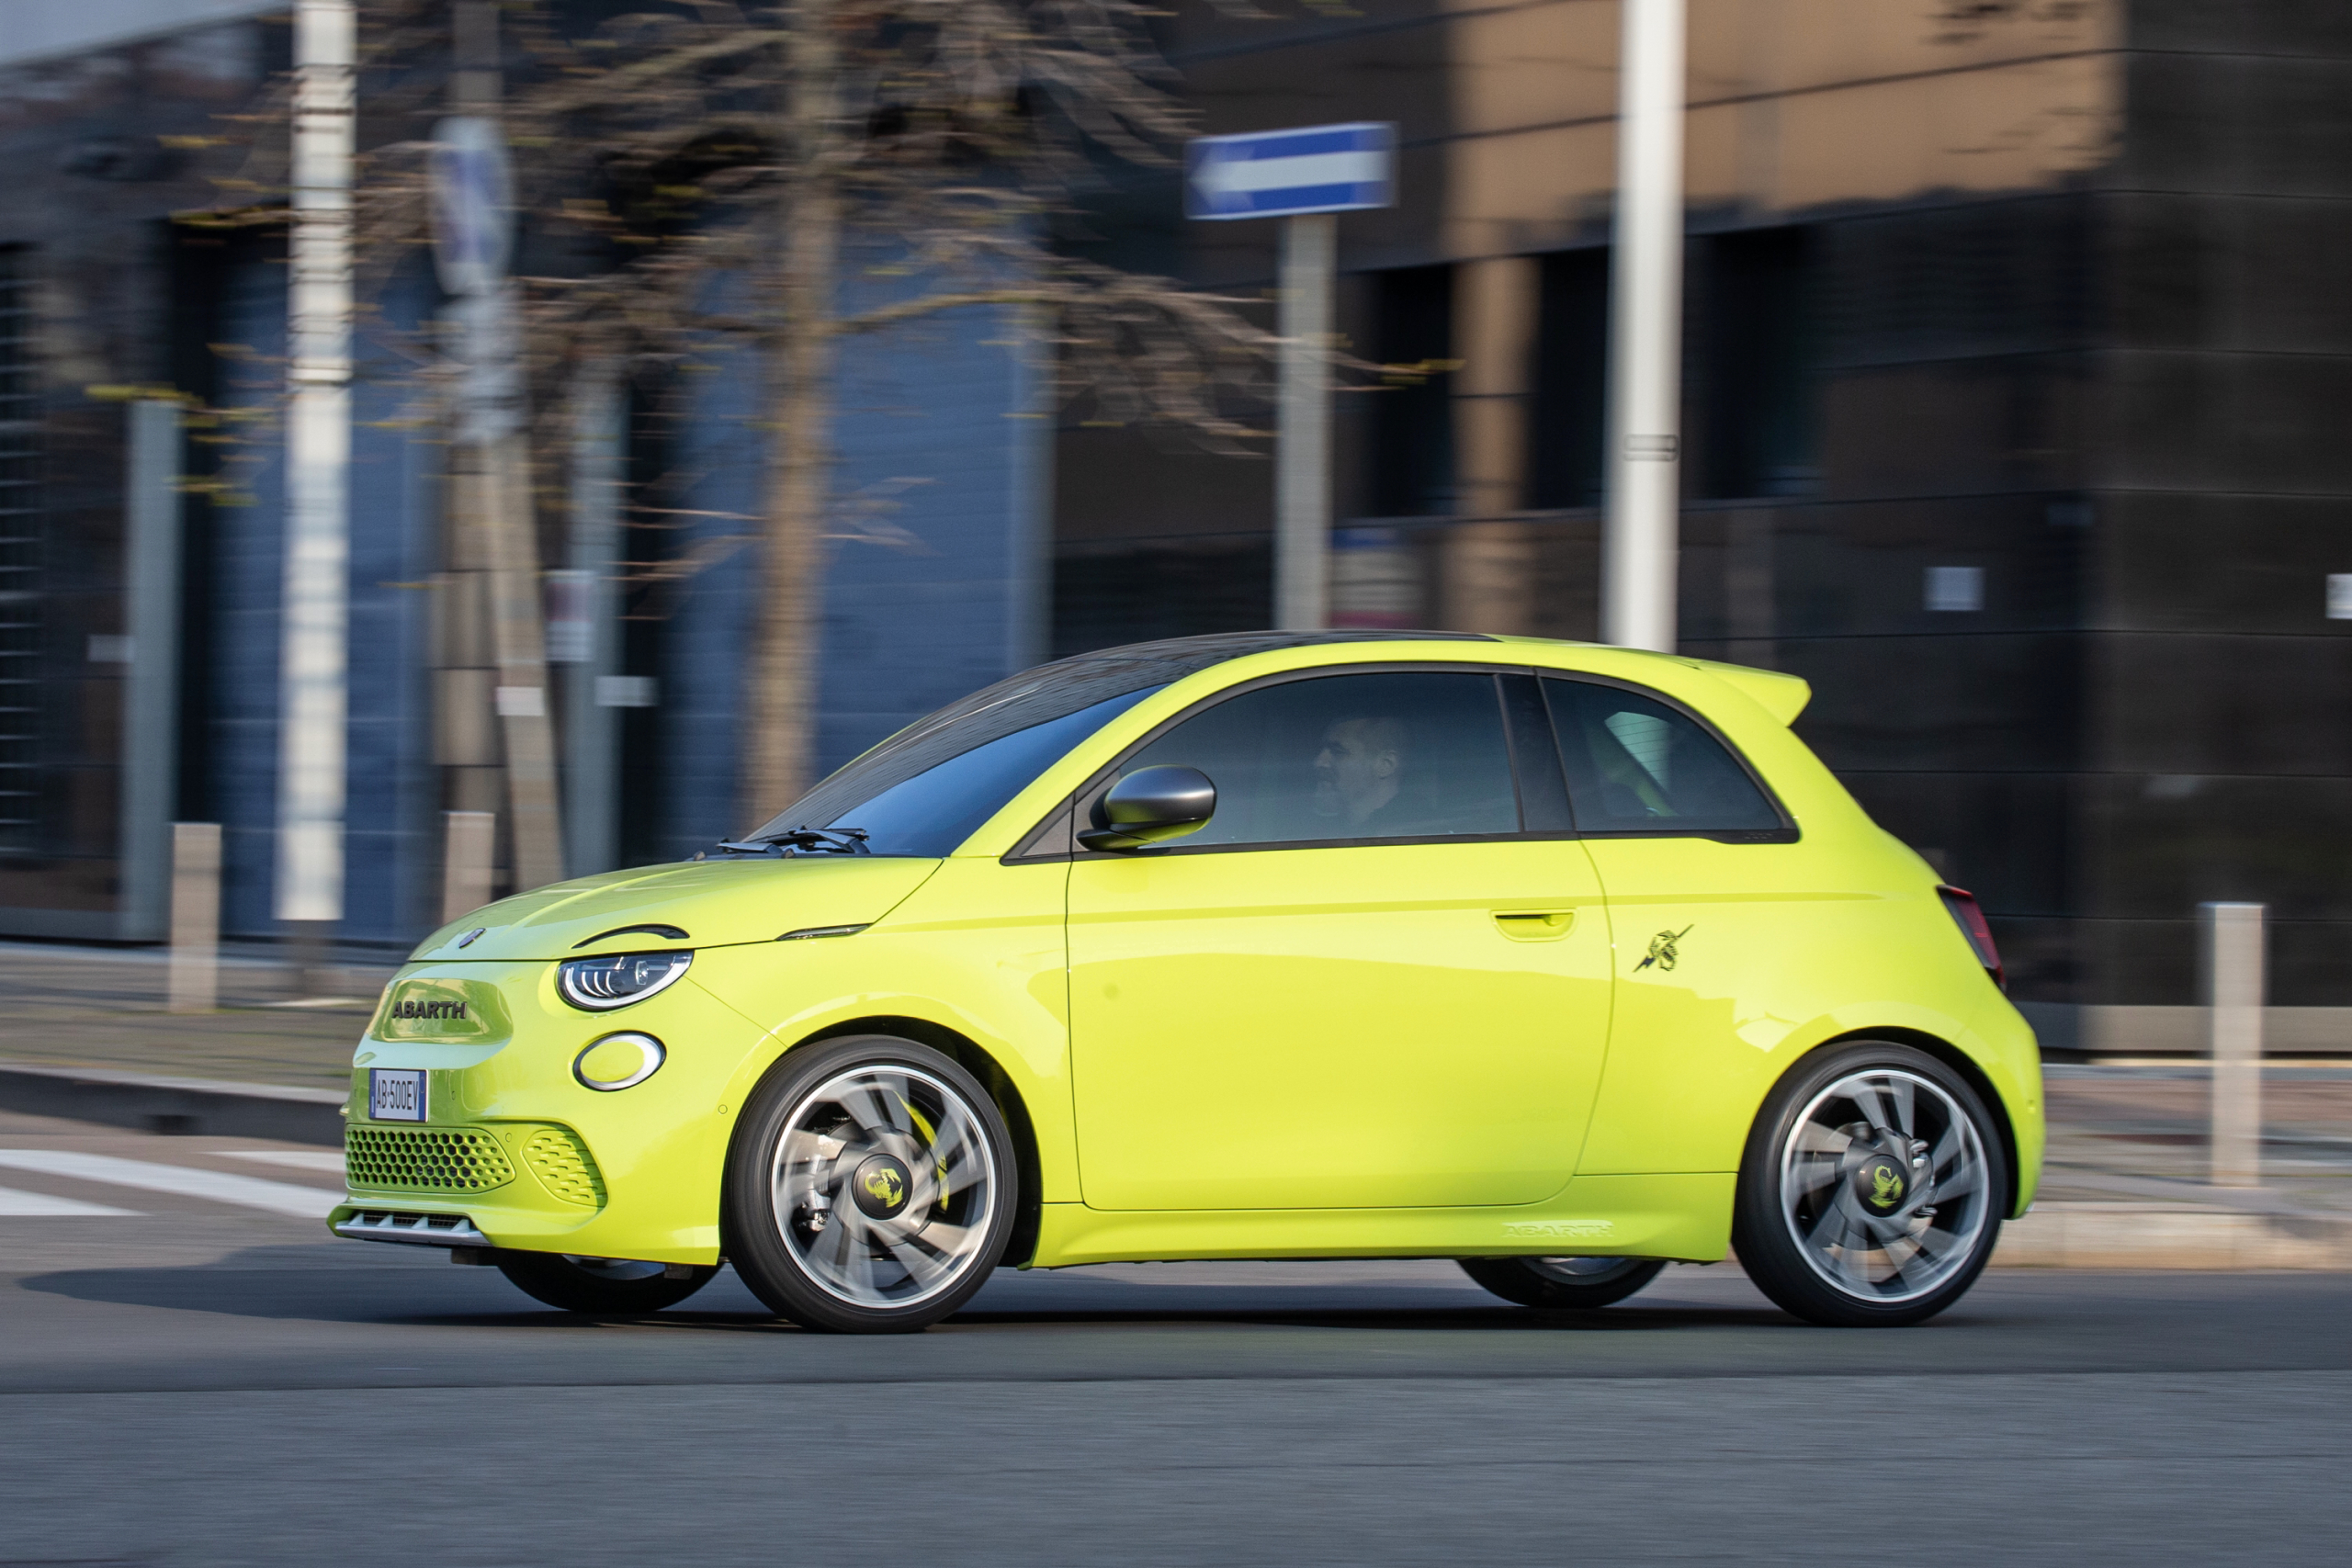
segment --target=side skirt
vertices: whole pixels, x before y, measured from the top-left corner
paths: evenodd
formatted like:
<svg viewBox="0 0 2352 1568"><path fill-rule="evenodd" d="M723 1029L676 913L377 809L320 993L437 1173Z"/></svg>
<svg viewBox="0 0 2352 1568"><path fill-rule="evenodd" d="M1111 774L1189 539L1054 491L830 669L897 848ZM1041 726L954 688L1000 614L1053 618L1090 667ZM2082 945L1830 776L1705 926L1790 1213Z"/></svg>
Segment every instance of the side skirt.
<svg viewBox="0 0 2352 1568"><path fill-rule="evenodd" d="M1104 1262L1215 1258L1537 1256L1630 1256L1716 1262L1727 1256L1736 1172L1691 1174L1576 1177L1555 1197L1534 1205L1449 1209L1178 1211L1102 1211L1073 1203L1043 1204L1042 1228L1033 1267L1060 1267Z"/></svg>

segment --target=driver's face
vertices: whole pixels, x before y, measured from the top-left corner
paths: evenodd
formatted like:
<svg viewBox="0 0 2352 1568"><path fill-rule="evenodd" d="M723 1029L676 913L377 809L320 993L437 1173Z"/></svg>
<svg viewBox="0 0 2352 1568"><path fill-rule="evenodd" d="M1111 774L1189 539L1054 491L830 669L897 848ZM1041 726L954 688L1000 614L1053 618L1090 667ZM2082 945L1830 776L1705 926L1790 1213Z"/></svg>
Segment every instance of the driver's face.
<svg viewBox="0 0 2352 1568"><path fill-rule="evenodd" d="M1336 722L1326 730L1317 761L1316 809L1318 815L1342 818L1351 824L1358 824L1396 795L1399 756L1396 747L1380 745L1372 720L1351 719Z"/></svg>

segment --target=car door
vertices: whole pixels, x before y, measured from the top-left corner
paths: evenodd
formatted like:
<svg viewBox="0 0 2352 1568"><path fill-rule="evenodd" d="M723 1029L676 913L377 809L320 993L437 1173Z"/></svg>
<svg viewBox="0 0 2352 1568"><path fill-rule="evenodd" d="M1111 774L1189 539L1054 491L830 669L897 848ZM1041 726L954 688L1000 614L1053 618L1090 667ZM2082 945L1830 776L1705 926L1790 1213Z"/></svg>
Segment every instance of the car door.
<svg viewBox="0 0 2352 1568"><path fill-rule="evenodd" d="M1559 739L1577 828L1605 890L1617 939L1614 1004L1608 1062L1579 1174L1726 1171L1736 1168L1751 1111L1778 1067L1773 1051L1792 1029L1837 1004L1819 982L1846 922L1868 919L1868 902L1824 874L1820 847L1809 844L1739 754L1700 716L1657 693L1602 680L1545 677L1542 683Z"/></svg>
<svg viewBox="0 0 2352 1568"><path fill-rule="evenodd" d="M1199 832L1157 851L1076 858L1069 892L1070 1024L1081 1178L1086 1203L1102 1209L1279 1209L1511 1204L1546 1197L1568 1178L1599 1077L1609 1007L1608 926L1592 865L1572 836L1532 676L1460 667L1313 671L1241 689L1179 718L1128 756L1097 788L1141 766L1198 767L1218 788L1216 817ZM1536 774L1523 815L1512 761L1514 733Z"/></svg>

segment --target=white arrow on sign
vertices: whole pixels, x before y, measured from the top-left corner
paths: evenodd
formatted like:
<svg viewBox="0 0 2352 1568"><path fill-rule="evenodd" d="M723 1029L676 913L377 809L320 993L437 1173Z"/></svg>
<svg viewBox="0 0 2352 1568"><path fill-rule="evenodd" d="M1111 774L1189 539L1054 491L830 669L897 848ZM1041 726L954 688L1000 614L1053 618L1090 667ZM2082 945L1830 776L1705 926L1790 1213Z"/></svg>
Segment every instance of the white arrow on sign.
<svg viewBox="0 0 2352 1568"><path fill-rule="evenodd" d="M1214 220L1384 208L1394 203L1394 125L1366 122L1195 140L1188 147L1187 211L1193 218Z"/></svg>
<svg viewBox="0 0 2352 1568"><path fill-rule="evenodd" d="M1213 159L1205 162L1194 179L1200 189L1213 197L1291 188L1384 184L1386 159L1376 152L1345 152L1291 158L1250 160Z"/></svg>

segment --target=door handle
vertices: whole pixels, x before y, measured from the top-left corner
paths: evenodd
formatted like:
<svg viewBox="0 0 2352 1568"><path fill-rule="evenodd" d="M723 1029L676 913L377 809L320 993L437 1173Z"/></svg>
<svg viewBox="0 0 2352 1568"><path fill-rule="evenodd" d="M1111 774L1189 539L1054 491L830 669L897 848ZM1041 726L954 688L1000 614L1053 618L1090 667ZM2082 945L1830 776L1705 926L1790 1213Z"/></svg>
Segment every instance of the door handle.
<svg viewBox="0 0 2352 1568"><path fill-rule="evenodd" d="M1513 940L1529 942L1559 940L1568 934L1574 923L1575 913L1573 909L1537 911L1496 911L1493 917L1498 929L1506 936Z"/></svg>

